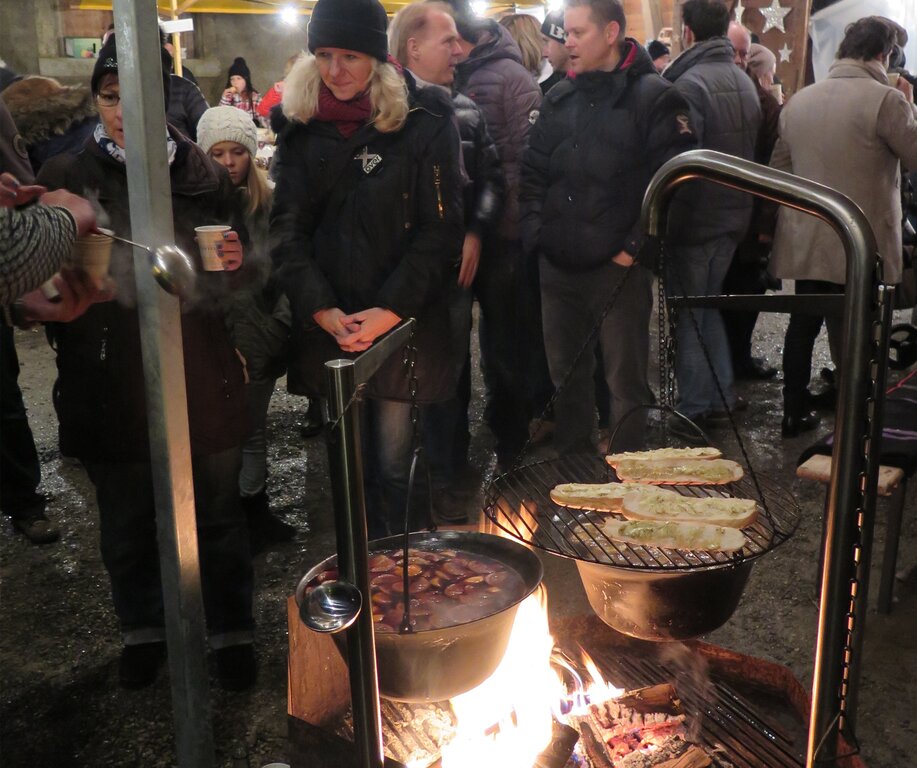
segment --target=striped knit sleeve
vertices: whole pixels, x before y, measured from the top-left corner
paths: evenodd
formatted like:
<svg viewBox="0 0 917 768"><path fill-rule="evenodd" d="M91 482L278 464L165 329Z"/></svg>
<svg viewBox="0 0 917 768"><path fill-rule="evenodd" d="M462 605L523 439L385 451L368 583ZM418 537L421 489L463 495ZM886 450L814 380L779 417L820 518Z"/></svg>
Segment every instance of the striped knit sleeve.
<svg viewBox="0 0 917 768"><path fill-rule="evenodd" d="M24 209L0 208L0 304L5 306L24 294L37 288L58 270L63 260L70 254L76 235L76 223L71 214L65 208L38 204Z"/></svg>

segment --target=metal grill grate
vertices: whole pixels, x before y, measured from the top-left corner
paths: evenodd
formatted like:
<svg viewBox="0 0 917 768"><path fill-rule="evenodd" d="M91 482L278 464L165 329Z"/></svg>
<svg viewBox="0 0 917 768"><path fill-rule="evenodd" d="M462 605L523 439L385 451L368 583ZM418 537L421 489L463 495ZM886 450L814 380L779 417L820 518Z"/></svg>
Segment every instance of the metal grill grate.
<svg viewBox="0 0 917 768"><path fill-rule="evenodd" d="M711 757L718 768L798 768L805 764L802 741L804 730L800 725L796 734L791 734L749 702L729 684L715 678L703 685L688 680L666 665L637 655L597 652L590 649L590 653L603 674L617 686L635 688L673 681L678 677L677 692L687 711L701 716L703 720L696 739Z"/></svg>
<svg viewBox="0 0 917 768"><path fill-rule="evenodd" d="M800 515L799 508L791 494L772 480L759 474L758 479L767 504L754 523L743 530L748 543L740 552L732 553L681 550L623 544L609 539L601 530L607 516L600 513L572 509L555 504L548 493L555 485L563 483L599 483L616 481L614 471L600 456L577 455L528 465L496 478L486 490L484 513L493 523L514 538L542 550L559 556L636 570L644 569L682 571L738 564L762 556L787 540L798 526ZM719 486L666 486L688 496L703 497L707 496L757 498L754 483L745 478L737 482Z"/></svg>

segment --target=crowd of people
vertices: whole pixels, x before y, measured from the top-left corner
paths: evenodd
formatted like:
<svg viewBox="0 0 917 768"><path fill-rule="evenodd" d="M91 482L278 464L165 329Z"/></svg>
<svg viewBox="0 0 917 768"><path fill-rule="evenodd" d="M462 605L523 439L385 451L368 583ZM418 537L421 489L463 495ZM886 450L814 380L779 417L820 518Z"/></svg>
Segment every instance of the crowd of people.
<svg viewBox="0 0 917 768"><path fill-rule="evenodd" d="M805 88L783 106L773 54L733 20L723 0L687 0L681 8L684 51L676 57L658 40L645 47L631 36L620 0L571 0L540 23L519 14L497 21L476 16L465 1L411 3L389 20L379 0L318 0L310 17L307 52L290 57L283 76L261 98L243 57L234 59L219 105L210 109L192 79L175 74L165 38L160 62L169 124L166 140L176 244L196 255L195 227L229 225L219 248L223 271L201 271L197 295L182 301L182 330L203 597L219 682L229 689L243 689L254 682L252 550L296 532L271 514L267 486L266 414L279 377L286 373L288 391L322 403L325 360L359 354L406 318L418 320L410 370L398 354L385 363L362 394L367 523L371 539L403 530L410 499L409 476L415 445L425 446L438 522L463 522L469 513L456 489L468 465L472 306L477 300L486 423L493 435L497 471L510 470L531 438L530 423L548 409L556 452L596 451L603 434L615 434L615 450L639 449L645 442L645 406L655 401L647 372L655 263L640 224L640 207L649 180L664 162L689 149L705 148L782 168L840 189L861 205L876 230L887 282L901 279L900 164L917 168L917 119L909 80L890 86L886 71L904 30L876 16L852 24L828 80ZM44 321L58 361L54 395L63 454L81 460L96 490L103 556L122 635L121 684L139 688L154 681L166 649L133 263L127 246L114 244L109 284L91 285L66 263L69 246L103 219L119 236L132 236L117 41L111 36L99 54L88 89L28 76L4 90L0 228L3 274L3 511L36 544L57 537L38 491L37 458L19 390L11 325ZM662 275L670 294L764 293L780 278L796 279L798 292L842 293L845 279L841 246L821 221L775 210L735 190L696 180L675 194ZM735 391L735 378L771 378L777 371L751 352L755 314L694 308L676 315L678 412L711 431L748 405ZM792 315L784 348L785 437L816 427L809 386L812 345L823 319ZM255 162L260 126L277 136L270 181ZM61 300L52 303L39 288L53 273ZM835 365L842 365L837 329L828 324Z"/></svg>

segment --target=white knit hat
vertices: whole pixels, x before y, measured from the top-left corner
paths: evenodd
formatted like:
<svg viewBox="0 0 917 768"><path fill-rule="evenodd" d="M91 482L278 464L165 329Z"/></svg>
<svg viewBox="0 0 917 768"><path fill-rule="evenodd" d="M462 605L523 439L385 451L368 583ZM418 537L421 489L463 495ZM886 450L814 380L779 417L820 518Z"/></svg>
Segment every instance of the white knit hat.
<svg viewBox="0 0 917 768"><path fill-rule="evenodd" d="M198 144L208 154L212 146L218 143L226 141L235 142L245 147L254 158L258 148L256 127L250 116L244 111L236 107L230 106L216 106L206 110L198 122L197 128Z"/></svg>

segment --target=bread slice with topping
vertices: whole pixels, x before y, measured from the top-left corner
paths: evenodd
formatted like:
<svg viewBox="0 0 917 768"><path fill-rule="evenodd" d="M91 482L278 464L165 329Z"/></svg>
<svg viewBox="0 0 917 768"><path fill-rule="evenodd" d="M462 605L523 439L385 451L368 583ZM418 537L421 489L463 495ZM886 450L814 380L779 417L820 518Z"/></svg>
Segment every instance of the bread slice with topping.
<svg viewBox="0 0 917 768"><path fill-rule="evenodd" d="M697 523L620 520L607 520L601 528L610 540L632 545L684 550L733 552L742 549L747 543L745 536L736 528Z"/></svg>
<svg viewBox="0 0 917 768"><path fill-rule="evenodd" d="M693 460L709 460L721 458L722 454L720 450L713 447L706 446L704 447L680 448L666 448L644 451L636 451L611 454L606 456L606 462L614 467L622 461L670 461Z"/></svg>
<svg viewBox="0 0 917 768"><path fill-rule="evenodd" d="M744 475L742 467L736 462L726 459L644 460L621 460L615 467L616 474L622 482L635 482L658 485L719 485L739 481Z"/></svg>
<svg viewBox="0 0 917 768"><path fill-rule="evenodd" d="M758 506L754 500L750 499L715 497L690 497L675 493L666 489L647 486L648 490L637 493L627 493L622 500L622 515L629 520L671 521L697 523L736 528L742 528L752 524L758 517Z"/></svg>
<svg viewBox="0 0 917 768"><path fill-rule="evenodd" d="M643 493L658 493L679 497L678 493L647 484L627 482L613 482L601 484L569 483L556 485L550 492L550 497L556 504L574 509L593 510L603 512L616 512L622 510L622 501L625 495L639 495Z"/></svg>

